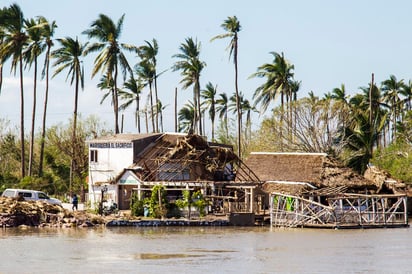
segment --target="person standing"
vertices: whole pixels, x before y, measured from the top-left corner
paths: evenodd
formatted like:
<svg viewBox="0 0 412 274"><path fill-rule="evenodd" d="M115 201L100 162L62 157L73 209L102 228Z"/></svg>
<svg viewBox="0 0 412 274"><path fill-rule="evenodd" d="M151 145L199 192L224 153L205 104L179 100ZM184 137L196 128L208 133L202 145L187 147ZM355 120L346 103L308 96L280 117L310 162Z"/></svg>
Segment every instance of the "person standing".
<svg viewBox="0 0 412 274"><path fill-rule="evenodd" d="M72 198L72 208L73 212L74 210L78 210L78 198L76 194L74 194Z"/></svg>

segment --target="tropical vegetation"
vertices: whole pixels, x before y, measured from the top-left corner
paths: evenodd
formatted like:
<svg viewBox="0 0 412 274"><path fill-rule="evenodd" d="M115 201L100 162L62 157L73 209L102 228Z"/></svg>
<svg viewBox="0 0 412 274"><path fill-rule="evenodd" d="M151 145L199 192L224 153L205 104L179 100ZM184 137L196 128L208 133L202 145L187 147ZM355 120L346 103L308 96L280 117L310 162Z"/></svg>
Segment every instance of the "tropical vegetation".
<svg viewBox="0 0 412 274"><path fill-rule="evenodd" d="M170 91L158 90L158 84L163 74L158 67L158 52L162 48L156 39L146 40L140 45L122 42L121 36L126 16L122 16L116 21L104 14L99 14L78 37L53 37L58 24L41 16L34 18L26 18L18 4L0 8L0 91L3 87L4 64L10 66L12 76L19 80L20 110L20 122L16 130L5 117L0 117L0 190L12 186L29 186L61 194L73 191L82 191L86 188L87 168L87 149L85 141L103 134L124 132L119 124L119 112L131 108L137 132L163 132L163 112L170 102ZM323 152L338 158L360 173L364 172L368 165L373 164L388 170L393 176L411 183L412 139L412 80L407 81L392 75L378 83L374 80L365 79L365 87L348 91L343 83L319 97L311 90L304 96L299 79L295 78L295 67L284 52L270 52L270 57L256 68L249 68L252 72L250 77L261 81L249 99L238 87L238 53L241 25L237 16L228 16L221 25L225 33L212 37L211 41L229 38L229 59L233 59L235 75L233 93L226 93L214 79L204 79L204 71L207 64L202 55L202 42L190 36L176 46L176 53L172 57L171 73L180 73L180 86L182 90L191 89L192 97L178 111L175 97L175 128L182 132L204 135L210 130L210 140L232 145L240 157L244 159L250 151L276 151ZM77 110L79 94L89 77L101 76L97 88L103 91L101 102L108 98L113 107L114 128L110 131L95 117L81 117ZM66 73L67 84L73 85L73 116L69 122L46 127L48 99L51 91L49 81L56 81L55 75ZM39 92L44 92L43 113L41 131L37 133L35 124L37 103L36 98ZM30 131L25 131L25 95L30 91L33 95ZM24 73L33 75L33 91L25 90ZM152 215L162 215L165 207L152 202ZM94 58L94 65L91 71L85 71L82 62L88 58ZM257 111L263 118L261 124L252 126L252 114ZM44 91L39 89L38 80L39 68L46 83ZM147 98L142 98L144 90L148 94ZM187 198L182 205L192 199Z"/></svg>

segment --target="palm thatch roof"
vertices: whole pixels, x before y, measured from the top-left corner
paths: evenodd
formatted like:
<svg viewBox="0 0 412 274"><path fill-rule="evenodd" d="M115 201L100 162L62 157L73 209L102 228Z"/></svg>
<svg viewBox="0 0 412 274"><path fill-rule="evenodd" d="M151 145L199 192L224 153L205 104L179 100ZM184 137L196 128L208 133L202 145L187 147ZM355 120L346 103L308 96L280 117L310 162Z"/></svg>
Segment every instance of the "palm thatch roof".
<svg viewBox="0 0 412 274"><path fill-rule="evenodd" d="M265 182L263 187L269 192L277 192L295 194L318 191L319 195L323 193L324 195L342 192L367 193L394 192L389 188L384 188L381 181L372 180L360 175L342 164L338 161L322 153L282 153L256 152L250 154L244 163L258 176L261 181ZM317 190L310 189L307 184L314 186Z"/></svg>

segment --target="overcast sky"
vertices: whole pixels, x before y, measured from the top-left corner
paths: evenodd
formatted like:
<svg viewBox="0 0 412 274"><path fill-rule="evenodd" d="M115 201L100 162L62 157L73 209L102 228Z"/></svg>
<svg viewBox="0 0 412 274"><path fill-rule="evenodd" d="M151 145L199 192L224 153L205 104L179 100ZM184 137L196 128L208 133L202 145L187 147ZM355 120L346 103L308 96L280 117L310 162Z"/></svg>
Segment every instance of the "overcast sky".
<svg viewBox="0 0 412 274"><path fill-rule="evenodd" d="M412 1L361 1L357 0L335 1L305 0L295 1L257 0L253 1L223 0L193 1L185 0L156 0L148 1L132 0L126 1L82 0L58 1L54 0L18 1L2 0L0 6L8 6L13 3L19 4L26 18L42 15L50 21L55 20L58 26L54 38L74 37L86 43L87 39L82 33L101 12L116 21L125 13L121 42L142 46L145 40L157 39L159 46L158 71L168 70L158 79L159 98L167 106L165 112L165 131L174 131L174 91L177 87L179 107L192 97L192 89L182 90L179 82L181 78L179 72L173 72L169 69L177 59L171 57L177 53L180 45L189 36L201 42L202 48L200 57L207 65L200 79L202 88L209 81L218 86L218 93L234 94L234 69L227 50L228 39L209 42L211 38L224 32L220 25L229 16L237 15L243 29L239 32L239 89L250 101L256 88L261 84L263 80L247 78L262 64L272 62L271 50L283 54L295 67L295 79L302 82L298 97L305 97L311 90L319 97L344 83L351 94L359 91L359 87L367 86L371 79L371 74L375 73L375 80L378 84L393 74L399 79L412 80L411 15ZM79 111L84 118L90 115L96 115L107 124L108 129L113 129L113 112L109 100L100 105L102 92L95 87L100 75L91 80L91 71L95 54L85 57L85 88L79 99ZM51 80L48 119L48 125L66 122L72 115L74 103L74 88L67 83L64 74ZM20 105L18 78L10 74L10 67L6 65L2 90L0 96L0 118L10 120L13 125L19 125ZM25 70L25 114L26 132L30 129L33 71ZM136 132L131 108L125 112L125 132ZM38 90L38 119L41 118L44 88L44 83L40 82ZM255 128L262 119L256 115L253 121ZM133 65L139 60L131 55L129 62ZM40 119L35 127L40 129ZM142 95L144 103L147 92Z"/></svg>

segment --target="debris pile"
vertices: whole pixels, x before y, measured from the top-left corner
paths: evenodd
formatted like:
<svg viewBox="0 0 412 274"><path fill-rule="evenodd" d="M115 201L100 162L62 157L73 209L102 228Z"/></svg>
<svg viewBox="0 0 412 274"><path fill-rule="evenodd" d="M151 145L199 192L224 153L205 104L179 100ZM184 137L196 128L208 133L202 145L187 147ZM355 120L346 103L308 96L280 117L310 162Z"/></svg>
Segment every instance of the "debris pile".
<svg viewBox="0 0 412 274"><path fill-rule="evenodd" d="M50 227L88 227L103 224L105 224L105 220L100 216L81 211L72 212L63 208L58 205L54 205L41 201L25 201L27 200L19 201L18 199L6 197L0 197L0 225L3 227L15 227L23 225L27 226Z"/></svg>

